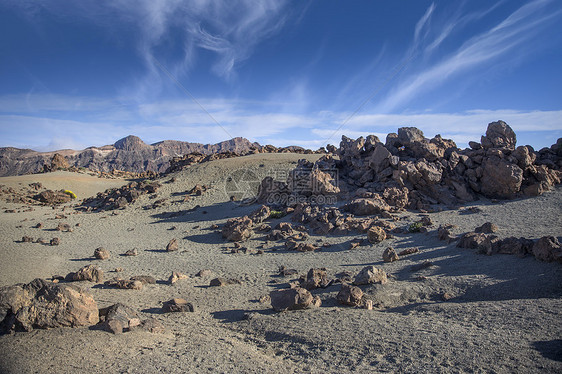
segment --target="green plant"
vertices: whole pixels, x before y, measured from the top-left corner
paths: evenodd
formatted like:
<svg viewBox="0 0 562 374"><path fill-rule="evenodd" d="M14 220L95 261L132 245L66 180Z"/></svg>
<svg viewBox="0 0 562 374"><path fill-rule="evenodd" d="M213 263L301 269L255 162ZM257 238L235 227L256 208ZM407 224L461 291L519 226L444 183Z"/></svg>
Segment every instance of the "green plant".
<svg viewBox="0 0 562 374"><path fill-rule="evenodd" d="M280 211L272 210L270 213L269 218L272 218L276 219L281 218L286 215L284 211Z"/></svg>
<svg viewBox="0 0 562 374"><path fill-rule="evenodd" d="M423 225L424 224L420 221L412 223L408 228L408 231L412 233L419 232L420 232L421 229Z"/></svg>

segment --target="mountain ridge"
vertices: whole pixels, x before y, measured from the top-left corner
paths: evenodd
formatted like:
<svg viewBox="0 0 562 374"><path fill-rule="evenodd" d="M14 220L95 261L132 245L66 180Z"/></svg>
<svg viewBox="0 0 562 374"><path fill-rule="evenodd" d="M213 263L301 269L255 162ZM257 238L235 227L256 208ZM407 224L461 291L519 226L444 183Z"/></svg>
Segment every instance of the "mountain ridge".
<svg viewBox="0 0 562 374"><path fill-rule="evenodd" d="M98 171L109 172L114 169L140 173L145 171L164 172L168 167L171 159L190 153L198 152L202 154L210 154L224 152L244 153L254 149L263 148L260 144L241 137L237 137L214 144L205 144L174 140L165 140L151 144L146 144L140 137L130 135L116 141L114 144L97 147L89 147L82 150L74 150L68 149L45 152L41 152L28 149L21 149L13 147L0 147L0 176L10 176L37 173L43 171L45 165L49 166L54 155L59 154L66 158L70 166L82 167Z"/></svg>

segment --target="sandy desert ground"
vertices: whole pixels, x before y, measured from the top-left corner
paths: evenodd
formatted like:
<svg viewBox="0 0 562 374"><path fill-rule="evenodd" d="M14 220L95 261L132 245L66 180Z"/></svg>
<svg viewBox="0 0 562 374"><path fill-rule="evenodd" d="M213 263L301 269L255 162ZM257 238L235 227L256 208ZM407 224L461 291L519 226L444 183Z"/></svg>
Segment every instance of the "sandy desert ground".
<svg viewBox="0 0 562 374"><path fill-rule="evenodd" d="M140 290L111 289L85 281L78 284L92 293L100 308L120 302L136 309L143 318L155 318L165 326L164 334L136 330L117 335L89 327L36 330L0 336L0 373L72 373L91 372L118 373L257 372L296 373L388 372L465 373L562 373L562 265L542 262L530 256L524 258L508 255L486 256L437 239L439 224L456 224L458 234L473 230L487 221L497 224L500 238L514 236L534 239L549 235L560 238L562 226L562 191L561 187L535 198L498 202L482 199L458 209L429 214L434 224L426 233L401 233L379 244L350 248L350 241L365 234L342 236L311 236L314 242L331 244L320 251L303 253L287 250L272 241L257 255L258 247L265 243L264 234L256 235L244 245L248 252L231 253L232 248L211 225L255 211L257 205L244 206L230 201L224 185L228 175L244 167L261 176L271 170L290 170L303 155L285 154L260 154L200 164L164 177L156 199L167 199L166 204L155 209L142 209L154 201L147 194L115 215L109 212L75 214L69 202L67 209L36 206L30 213L19 205L0 202L0 287L69 273L89 264L97 264L110 279L118 266L124 269L118 276L151 275L159 281ZM357 272L369 264L383 269L391 276L388 284L363 287L377 305L373 310L341 306L335 300L340 284L312 291L322 299L321 308L275 313L268 303L260 303L258 299L299 276L279 277L279 267L295 268L302 276L311 268L327 268L330 277L343 271ZM0 184L21 186L38 181L50 189L71 189L81 198L127 182L123 180L81 179L64 172L0 179ZM162 302L177 297L184 298L194 305L194 313L161 313ZM417 246L421 251L391 263L383 263L381 255L388 245L400 250ZM19 242L23 236L62 239L58 246ZM243 283L209 288L209 280L217 276L239 279ZM208 192L184 202L184 194L197 184L212 186ZM395 224L406 227L420 218L418 212L402 212ZM97 247L109 249L111 258L98 261L91 256ZM190 276L171 285L165 283L173 270ZM165 246L173 237L179 240L179 251L165 252ZM53 231L60 221L71 225L73 232ZM435 266L412 272L412 266L430 260ZM134 257L120 256L133 247L140 253ZM204 269L212 270L212 276L199 277L194 274ZM480 213L470 213L465 207L478 206ZM290 217L267 221L273 225ZM64 214L67 218L55 219L56 214ZM303 156L315 161L317 155ZM40 221L44 228L33 228Z"/></svg>

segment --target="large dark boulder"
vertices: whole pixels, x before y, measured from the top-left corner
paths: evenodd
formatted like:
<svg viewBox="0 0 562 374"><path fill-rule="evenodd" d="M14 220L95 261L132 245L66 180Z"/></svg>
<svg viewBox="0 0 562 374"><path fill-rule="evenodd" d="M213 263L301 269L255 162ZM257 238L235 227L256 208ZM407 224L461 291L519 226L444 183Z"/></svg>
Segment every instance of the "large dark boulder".
<svg viewBox="0 0 562 374"><path fill-rule="evenodd" d="M520 190L523 179L523 171L520 167L505 160L494 157L489 157L483 164L483 169L481 181L481 193L488 197L499 198L514 198L515 196Z"/></svg>
<svg viewBox="0 0 562 374"><path fill-rule="evenodd" d="M496 122L489 123L486 133L486 135L481 137L481 143L483 148L504 148L514 150L516 143L516 134L508 124L500 120Z"/></svg>
<svg viewBox="0 0 562 374"><path fill-rule="evenodd" d="M71 285L51 283L38 278L27 284L19 284L0 288L0 333L5 333L11 331L30 331L35 328L73 327L94 325L99 321L99 317L97 304L91 295L78 287Z"/></svg>

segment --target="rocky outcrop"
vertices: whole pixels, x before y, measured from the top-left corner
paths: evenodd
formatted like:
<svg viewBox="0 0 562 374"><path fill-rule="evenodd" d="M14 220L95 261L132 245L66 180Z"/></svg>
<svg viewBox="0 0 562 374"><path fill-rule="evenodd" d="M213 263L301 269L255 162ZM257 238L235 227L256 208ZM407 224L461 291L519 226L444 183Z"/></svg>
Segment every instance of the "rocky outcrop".
<svg viewBox="0 0 562 374"><path fill-rule="evenodd" d="M142 195L155 193L161 185L155 181L143 180L145 181L138 182L134 181L120 188L110 189L98 194L97 196L86 199L83 201L79 209L86 211L104 211L109 210L122 209L133 203Z"/></svg>
<svg viewBox="0 0 562 374"><path fill-rule="evenodd" d="M516 134L504 121L491 122L480 143L470 141L470 148L460 150L454 142L437 135L429 140L419 129L411 127L398 128L398 133L389 134L384 144L375 136L361 137L355 140L343 136L339 148L327 147L333 154L325 155L315 163L301 160L285 181L275 181L271 178L264 180L260 188L259 201L274 205L293 205L316 193L325 197L347 190L354 197L344 208L355 215L378 215L406 208L431 212L437 205L456 206L474 200L480 195L490 198L510 199L525 196L537 196L562 181L562 138L551 147L536 152L529 146L516 147ZM327 204L327 199L308 200L318 205ZM324 187L314 190L311 186L313 180ZM327 181L327 175L337 175L337 179ZM274 198L285 195L284 199Z"/></svg>
<svg viewBox="0 0 562 374"><path fill-rule="evenodd" d="M70 166L66 157L56 152L51 160L50 166L49 164L45 164L43 167L43 171L46 172L50 172L60 170L65 170L69 168Z"/></svg>
<svg viewBox="0 0 562 374"><path fill-rule="evenodd" d="M483 231L494 231L492 230L483 230L479 226L480 232L469 232L462 235L457 243L457 247L461 248L476 249L480 253L489 255L498 254L511 254L523 257L528 254L532 255L538 260L546 262L558 262L562 263L562 246L556 237L548 236L543 237L537 240L533 240L525 238L508 237L500 240L496 235L483 233Z"/></svg>
<svg viewBox="0 0 562 374"><path fill-rule="evenodd" d="M0 333L5 333L11 331L30 331L35 328L46 328L67 327L88 326L96 324L99 320L97 303L90 294L73 285L59 284L52 283L38 278L30 283L4 287L0 287Z"/></svg>

